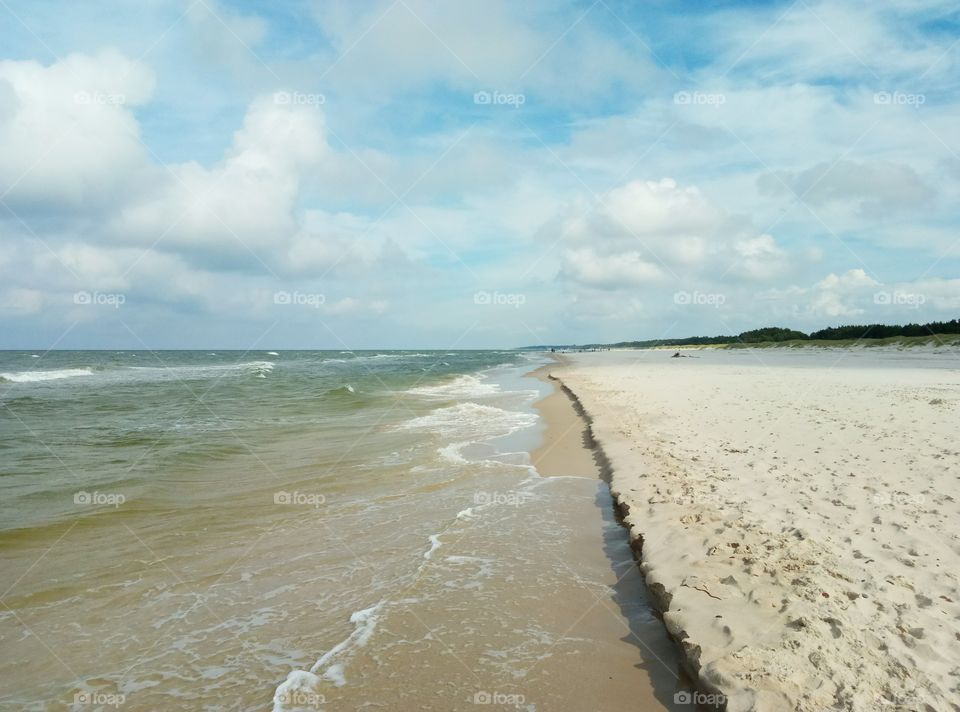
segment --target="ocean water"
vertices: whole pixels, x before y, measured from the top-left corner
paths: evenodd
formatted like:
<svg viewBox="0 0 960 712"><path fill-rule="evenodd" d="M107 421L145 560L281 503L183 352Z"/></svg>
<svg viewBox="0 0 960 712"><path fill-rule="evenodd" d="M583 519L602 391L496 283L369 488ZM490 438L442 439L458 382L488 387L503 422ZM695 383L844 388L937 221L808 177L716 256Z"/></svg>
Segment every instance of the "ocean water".
<svg viewBox="0 0 960 712"><path fill-rule="evenodd" d="M0 352L0 561L4 593L0 610L0 703L14 709L159 710L477 709L485 700L521 709L555 709L569 693L559 680L572 661L590 659L589 637L574 634L588 604L601 599L624 629L655 623L642 601L600 583L605 569L633 566L609 511L609 494L595 477L540 478L527 456L542 427L531 405L547 387L525 375L546 357L509 351L351 352L98 352ZM576 543L594 525L580 526L592 510L606 556ZM564 557L549 552L567 541ZM544 596L555 596L557 606L544 607Z"/></svg>

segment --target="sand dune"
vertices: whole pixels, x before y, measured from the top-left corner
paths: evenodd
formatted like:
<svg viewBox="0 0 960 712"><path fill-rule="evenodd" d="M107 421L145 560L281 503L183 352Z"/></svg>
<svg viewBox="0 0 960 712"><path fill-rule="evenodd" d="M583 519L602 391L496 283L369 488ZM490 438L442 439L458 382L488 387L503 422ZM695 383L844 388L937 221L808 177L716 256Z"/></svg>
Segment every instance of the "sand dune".
<svg viewBox="0 0 960 712"><path fill-rule="evenodd" d="M576 355L553 371L577 396L593 420L594 433L613 465L613 490L627 510L631 536L642 544L642 567L669 629L679 642L704 691L724 692L730 710L960 710L960 499L960 356L952 354L823 351L800 356L773 351L726 353L706 349L695 359L672 359L664 352L621 352Z"/></svg>

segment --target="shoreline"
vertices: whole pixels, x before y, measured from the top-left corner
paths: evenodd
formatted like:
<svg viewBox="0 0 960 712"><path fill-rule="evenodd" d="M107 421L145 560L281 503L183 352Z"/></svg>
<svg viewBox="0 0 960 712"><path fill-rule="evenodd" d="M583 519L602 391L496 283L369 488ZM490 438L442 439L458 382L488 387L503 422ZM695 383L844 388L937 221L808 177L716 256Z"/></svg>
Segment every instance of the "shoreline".
<svg viewBox="0 0 960 712"><path fill-rule="evenodd" d="M630 505L613 486L614 468L601 443L596 437L593 430L593 419L577 395L564 381L562 377L547 373L545 378L554 384L556 394L568 401L577 418L582 422L585 447L588 442L594 457L598 473L611 488L611 495L614 513L617 521L626 533L636 566L642 570L644 565L644 537L638 527L631 526L627 520L630 513ZM662 587L645 582L644 588L645 598L651 605L663 625L664 632L673 644L679 664L685 674L687 686L694 688L704 698L723 697L723 692L715 686L705 684L701 679L697 657L692 652L665 622L664 615L669 611L670 597ZM727 706L721 703L713 706L699 705L692 709L724 710ZM559 362L560 367L570 367L569 363Z"/></svg>
<svg viewBox="0 0 960 712"><path fill-rule="evenodd" d="M702 709L675 701L677 694L690 694L693 688L688 667L680 657L680 650L663 625L660 611L642 578L639 555L623 517L623 505L610 490L612 468L600 443L594 438L589 414L585 411L574 393L550 371L565 364L563 357L557 357L557 362L538 367L528 375L551 385L551 392L533 404L545 427L539 446L530 452L531 462L543 478L591 474L604 484L609 496L605 517L610 516L616 524L617 537L631 554L629 565L636 576L620 571L614 588L623 588L617 593L631 606L642 605L654 615L653 621L647 621L642 630L631 630L632 643L640 649L645 660L647 675L637 677L635 693L615 706L638 707L647 710L681 710Z"/></svg>
<svg viewBox="0 0 960 712"><path fill-rule="evenodd" d="M958 476L950 467L956 455L948 414L960 404L960 362L953 356L940 361L805 362L760 363L732 355L694 361L670 361L661 351L642 356L620 353L579 354L551 368L582 406L598 443L612 463L612 493L624 517L650 593L700 692L724 694L728 709L740 711L897 710L956 709L956 641L960 639L957 569L960 564L957 500L947 495Z"/></svg>
<svg viewBox="0 0 960 712"><path fill-rule="evenodd" d="M548 395L532 404L545 426L541 444L530 453L532 463L542 476L560 476L576 472L583 474L591 472L609 485L610 479L609 461L593 437L588 416L571 391L563 385L562 381L551 374L551 370L563 362L558 358L558 364L548 364L535 369L529 375L549 384L552 390Z"/></svg>

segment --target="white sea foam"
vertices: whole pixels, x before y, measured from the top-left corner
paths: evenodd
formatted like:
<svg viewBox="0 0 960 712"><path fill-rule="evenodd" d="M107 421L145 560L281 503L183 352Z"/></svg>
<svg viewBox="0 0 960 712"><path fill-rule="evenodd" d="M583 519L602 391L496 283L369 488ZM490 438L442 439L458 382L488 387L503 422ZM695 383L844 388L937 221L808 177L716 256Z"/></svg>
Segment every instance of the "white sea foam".
<svg viewBox="0 0 960 712"><path fill-rule="evenodd" d="M431 544L431 548L423 554L423 558L428 560L432 558L433 553L442 546L442 542L440 541L439 536L434 534L429 536L429 540Z"/></svg>
<svg viewBox="0 0 960 712"><path fill-rule="evenodd" d="M469 442L454 442L439 449L438 452L442 459L454 464L464 464L468 462L461 453L462 448L470 444Z"/></svg>
<svg viewBox="0 0 960 712"><path fill-rule="evenodd" d="M26 383L27 382L37 382L93 375L93 371L87 368L72 368L70 369L30 370L31 371L9 372L0 373L0 377L10 382Z"/></svg>
<svg viewBox="0 0 960 712"><path fill-rule="evenodd" d="M275 689L273 712L281 712L303 706L299 702L319 694L318 689L322 681L316 674L302 670L295 670L290 672L286 680Z"/></svg>
<svg viewBox="0 0 960 712"><path fill-rule="evenodd" d="M386 602L381 601L375 605L351 614L350 621L355 627L353 632L345 639L321 656L311 668L311 672L315 673L325 667L327 663L343 653L348 652L353 648L365 646L372 635L379 620L379 612Z"/></svg>
<svg viewBox="0 0 960 712"><path fill-rule="evenodd" d="M269 351L265 353L269 356L279 356L279 353L274 351Z"/></svg>
<svg viewBox="0 0 960 712"><path fill-rule="evenodd" d="M537 422L537 416L532 413L506 410L492 406L468 402L437 409L426 415L415 418L399 425L398 429L430 431L435 432L443 437L453 439L460 445L503 436L533 425ZM454 454L449 445L445 449L450 454Z"/></svg>
<svg viewBox="0 0 960 712"><path fill-rule="evenodd" d="M261 362L253 362L250 366L252 373L259 378L266 378L267 374L271 373L274 367L274 362L263 361Z"/></svg>
<svg viewBox="0 0 960 712"><path fill-rule="evenodd" d="M164 366L129 366L110 374L123 380L132 376L143 381L179 380L217 376L244 375L265 376L274 370L275 363L270 361L253 361L231 364L186 365Z"/></svg>
<svg viewBox="0 0 960 712"><path fill-rule="evenodd" d="M444 399L477 397L498 394L501 388L495 383L485 382L473 375L462 375L451 381L435 385L415 387L408 390L406 394L424 397Z"/></svg>
<svg viewBox="0 0 960 712"><path fill-rule="evenodd" d="M347 683L343 658L349 658L351 652L357 648L365 646L371 638L379 620L379 612L386 603L384 599L369 608L354 612L349 619L354 625L354 630L350 635L320 657L308 671L300 670L291 671L284 682L277 686L273 700L273 712L284 712L302 707L302 705L290 704L291 699L296 700L305 696L317 694L317 690L323 679L331 680L339 688Z"/></svg>
<svg viewBox="0 0 960 712"><path fill-rule="evenodd" d="M347 681L344 672L344 666L340 664L335 664L330 666L329 666L325 672L323 677L331 681L338 687L345 685Z"/></svg>

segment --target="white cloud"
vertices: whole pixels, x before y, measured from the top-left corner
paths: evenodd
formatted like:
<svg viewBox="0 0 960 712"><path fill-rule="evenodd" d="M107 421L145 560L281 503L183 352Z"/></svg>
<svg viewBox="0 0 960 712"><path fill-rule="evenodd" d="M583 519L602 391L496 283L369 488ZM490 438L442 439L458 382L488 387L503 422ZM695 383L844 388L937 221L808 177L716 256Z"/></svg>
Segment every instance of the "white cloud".
<svg viewBox="0 0 960 712"><path fill-rule="evenodd" d="M283 248L297 229L296 207L303 171L328 157L322 113L315 107L278 104L272 95L257 98L250 106L241 129L236 132L232 147L223 161L208 169L195 162L170 166L168 170L156 169L153 190L142 199L125 206L107 227L116 242L153 245L162 250L169 249L200 254L204 260L211 259L210 251L217 250L220 256L235 254L243 256L265 247Z"/></svg>
<svg viewBox="0 0 960 712"><path fill-rule="evenodd" d="M462 0L456 3L440 3L418 0L396 3L386 0L362 4L342 0L313 3L312 10L318 24L333 46L324 71L325 81L354 94L383 101L391 93L404 93L441 82L463 91L464 104L472 103L472 93L479 90L531 93L543 104L590 100L615 87L622 92L666 74L634 36L623 40L604 30L605 23L619 22L605 6L586 7L509 2L505 0Z"/></svg>
<svg viewBox="0 0 960 712"><path fill-rule="evenodd" d="M680 281L718 276L730 280L744 279L763 280L776 276L784 267L786 254L770 234L759 234L747 221L728 214L705 198L695 186L679 186L676 181L666 178L659 181L632 181L601 196L595 206L585 208L581 203L567 210L567 216L554 220L542 231L543 237L571 247L563 253L563 276L586 286L610 289L659 281L669 277Z"/></svg>
<svg viewBox="0 0 960 712"><path fill-rule="evenodd" d="M104 51L92 56L72 54L46 67L34 61L0 61L0 192L4 200L13 210L53 212L100 209L130 195L138 186L147 155L132 108L149 100L155 80L150 69L113 51Z"/></svg>
<svg viewBox="0 0 960 712"><path fill-rule="evenodd" d="M606 256L597 255L590 247L563 251L563 275L585 286L607 289L641 286L661 282L664 278L664 273L658 266L643 259L640 253L635 251Z"/></svg>

